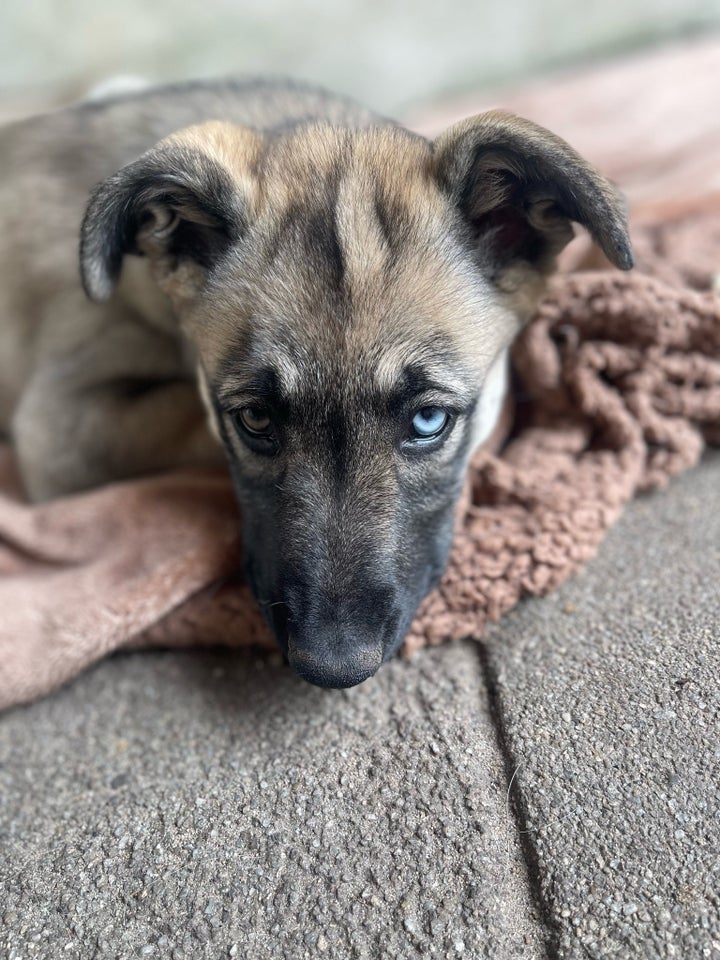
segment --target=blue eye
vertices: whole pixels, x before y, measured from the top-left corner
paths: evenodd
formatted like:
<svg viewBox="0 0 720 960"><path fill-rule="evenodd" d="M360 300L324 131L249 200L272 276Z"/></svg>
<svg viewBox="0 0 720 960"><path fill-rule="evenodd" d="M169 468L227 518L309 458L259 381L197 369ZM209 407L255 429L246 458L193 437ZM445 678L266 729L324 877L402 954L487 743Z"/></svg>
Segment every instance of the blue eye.
<svg viewBox="0 0 720 960"><path fill-rule="evenodd" d="M421 440L428 440L434 438L443 432L449 420L449 415L446 411L439 407L428 406L420 409L415 414L412 420L412 429L415 435L412 439Z"/></svg>

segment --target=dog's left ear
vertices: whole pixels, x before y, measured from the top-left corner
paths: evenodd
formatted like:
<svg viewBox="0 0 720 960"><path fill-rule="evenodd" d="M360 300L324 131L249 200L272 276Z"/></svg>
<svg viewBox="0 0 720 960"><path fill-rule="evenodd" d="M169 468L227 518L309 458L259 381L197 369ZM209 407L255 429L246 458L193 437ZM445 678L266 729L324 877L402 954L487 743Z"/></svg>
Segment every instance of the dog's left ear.
<svg viewBox="0 0 720 960"><path fill-rule="evenodd" d="M562 139L534 123L501 111L492 111L463 121L451 127L435 141L436 173L442 188L449 194L470 226L479 256L491 273L498 276L509 266L521 260L542 273L552 270L557 255L573 236L571 221L579 223L588 230L613 265L625 270L633 266L624 201L620 193Z"/></svg>

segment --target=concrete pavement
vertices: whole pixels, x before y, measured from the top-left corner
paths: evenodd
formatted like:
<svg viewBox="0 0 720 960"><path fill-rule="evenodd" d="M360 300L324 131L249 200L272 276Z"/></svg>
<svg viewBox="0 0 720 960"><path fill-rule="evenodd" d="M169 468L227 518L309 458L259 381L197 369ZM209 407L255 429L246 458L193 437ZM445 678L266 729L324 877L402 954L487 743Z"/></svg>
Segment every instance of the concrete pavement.
<svg viewBox="0 0 720 960"><path fill-rule="evenodd" d="M527 830L544 915L556 930L560 957L720 957L720 456L716 453L697 470L677 480L667 492L637 500L609 535L595 561L553 596L521 606L490 634L486 659L508 763L515 773L514 796L521 810L520 830Z"/></svg>

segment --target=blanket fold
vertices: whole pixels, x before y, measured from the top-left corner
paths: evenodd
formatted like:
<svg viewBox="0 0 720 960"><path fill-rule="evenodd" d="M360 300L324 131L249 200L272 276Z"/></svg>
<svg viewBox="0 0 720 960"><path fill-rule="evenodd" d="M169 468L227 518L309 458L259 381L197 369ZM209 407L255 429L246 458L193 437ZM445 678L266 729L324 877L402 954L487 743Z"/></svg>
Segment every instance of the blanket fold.
<svg viewBox="0 0 720 960"><path fill-rule="evenodd" d="M646 214L633 230L639 268L628 276L586 266L597 264L597 255L589 250L575 261L576 270L556 277L539 312L515 344L513 356L516 415L511 436L499 455L482 450L472 462L447 572L440 585L422 604L405 644L405 651L459 637L475 637L523 597L553 590L593 556L606 531L635 494L656 489L697 462L707 444L720 444L720 202L713 192L699 205L696 182L687 208L675 197L671 213L658 203L655 218ZM242 645L272 643L247 587L239 579L240 525L229 479L223 472L181 471L125 482L35 507L24 503L10 448L0 448L0 708L25 702L56 687L113 650L141 646L205 644ZM720 136L712 142L720 160Z"/></svg>

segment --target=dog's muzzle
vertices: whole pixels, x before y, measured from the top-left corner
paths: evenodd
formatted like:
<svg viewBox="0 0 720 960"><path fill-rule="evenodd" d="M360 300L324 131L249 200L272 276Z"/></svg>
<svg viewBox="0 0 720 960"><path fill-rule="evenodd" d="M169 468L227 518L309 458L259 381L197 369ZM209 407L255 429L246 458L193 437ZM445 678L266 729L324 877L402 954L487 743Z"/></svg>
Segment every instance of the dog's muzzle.
<svg viewBox="0 0 720 960"><path fill-rule="evenodd" d="M372 676L379 668L385 657L393 652L398 643L400 620L400 608L390 599L391 590L368 590L362 604L353 604L352 614L323 597L305 597L305 603L290 604L282 602L273 604L269 612L272 628L279 646L298 675L312 684L330 688L345 688L357 685Z"/></svg>

